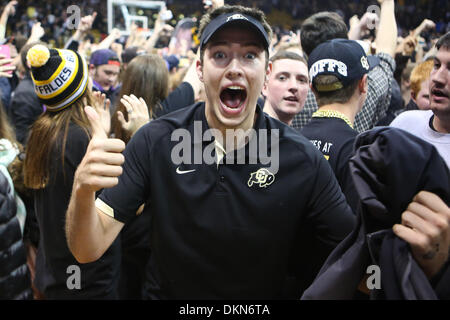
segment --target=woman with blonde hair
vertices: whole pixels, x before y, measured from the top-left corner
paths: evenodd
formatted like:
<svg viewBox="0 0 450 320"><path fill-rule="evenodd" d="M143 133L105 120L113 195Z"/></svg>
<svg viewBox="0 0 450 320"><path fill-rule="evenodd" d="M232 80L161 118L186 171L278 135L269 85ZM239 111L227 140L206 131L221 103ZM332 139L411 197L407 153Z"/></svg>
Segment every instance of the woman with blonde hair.
<svg viewBox="0 0 450 320"><path fill-rule="evenodd" d="M75 170L84 156L92 134L92 128L84 110L87 105L95 107L104 120L105 131L109 131L109 100L105 103L105 97L91 92L86 61L78 53L70 50L49 49L42 45L36 45L27 52L27 59L31 66L32 78L35 85L35 90L41 103L45 105L45 111L32 125L26 151L24 166L24 180L27 187L34 190L36 214L40 229L40 240L37 257L35 285L49 299L116 299L117 278L120 271L120 243L116 242L105 253L99 261L88 264L79 264L69 250L64 232L65 228L66 212L71 194Z"/></svg>

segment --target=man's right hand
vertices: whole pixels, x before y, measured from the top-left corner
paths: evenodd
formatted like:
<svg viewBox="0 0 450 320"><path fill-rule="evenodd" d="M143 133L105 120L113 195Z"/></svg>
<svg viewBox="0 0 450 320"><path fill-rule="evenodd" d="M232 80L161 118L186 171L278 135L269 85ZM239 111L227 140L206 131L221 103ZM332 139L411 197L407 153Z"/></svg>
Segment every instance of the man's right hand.
<svg viewBox="0 0 450 320"><path fill-rule="evenodd" d="M92 15L88 15L81 18L80 23L78 27L78 30L84 34L88 32L92 27L94 21L97 15L97 12L93 12L93 14Z"/></svg>
<svg viewBox="0 0 450 320"><path fill-rule="evenodd" d="M105 132L98 114L92 106L86 106L85 112L92 126L92 137L84 157L76 171L75 176L75 183L79 190L94 192L104 188L109 188L118 184L118 178L122 173L122 165L124 162L124 157L121 152L125 149L125 143L119 139L110 139Z"/></svg>
<svg viewBox="0 0 450 320"><path fill-rule="evenodd" d="M31 39L30 42L38 41L42 38L45 33L45 31L40 22L36 22L32 27L31 34L29 39Z"/></svg>

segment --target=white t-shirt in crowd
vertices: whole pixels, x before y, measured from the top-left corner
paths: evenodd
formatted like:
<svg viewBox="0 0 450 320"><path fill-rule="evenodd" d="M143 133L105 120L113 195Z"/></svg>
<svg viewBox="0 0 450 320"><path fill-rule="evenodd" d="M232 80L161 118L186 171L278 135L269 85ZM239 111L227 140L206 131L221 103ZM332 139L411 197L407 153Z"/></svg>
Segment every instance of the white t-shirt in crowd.
<svg viewBox="0 0 450 320"><path fill-rule="evenodd" d="M432 129L429 124L433 113L431 110L412 110L410 111L406 111L402 113L394 119L390 126L402 129L409 132L434 145L440 154L444 159L448 167L450 168L450 133L446 134L437 132Z"/></svg>

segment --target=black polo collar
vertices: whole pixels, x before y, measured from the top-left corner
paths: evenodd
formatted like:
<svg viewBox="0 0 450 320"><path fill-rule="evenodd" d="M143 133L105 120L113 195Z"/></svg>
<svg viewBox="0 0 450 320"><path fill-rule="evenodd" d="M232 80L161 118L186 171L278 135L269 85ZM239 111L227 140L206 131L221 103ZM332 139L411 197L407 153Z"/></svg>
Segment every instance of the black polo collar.
<svg viewBox="0 0 450 320"><path fill-rule="evenodd" d="M201 102L199 106L195 111L193 117L194 121L190 123L187 129L190 133L192 138L191 141L192 145L202 144L204 148L204 146L214 143L214 136L211 137L211 140L203 141L203 136L206 131L210 128L206 118L205 109L205 102ZM267 120L265 115L261 106L257 104L255 112L256 112L256 120L253 128L256 132L256 135L253 136L251 140L257 139L255 142L259 151L259 142L261 133L267 134L267 140L268 144L267 149L270 153L271 146L270 141L271 141L270 136L270 128L267 127ZM245 155L246 161L252 160L255 161L259 160L258 157L250 159L250 140L245 146ZM240 151L239 149L234 151L236 155ZM198 123L201 123L201 129L200 127Z"/></svg>
<svg viewBox="0 0 450 320"><path fill-rule="evenodd" d="M201 102L199 107L195 110L194 117L194 122L189 125L188 130L193 138L194 133L202 137L205 132L210 128L206 118L205 109L205 103ZM253 128L258 132L259 129L267 129L267 125L265 120L266 120L263 112L262 107L257 104L255 112L256 112L256 120ZM198 126L194 126L195 121L201 121L201 133L194 131L200 129ZM195 141L192 139L193 144L197 143L202 141ZM210 141L206 141L207 144Z"/></svg>

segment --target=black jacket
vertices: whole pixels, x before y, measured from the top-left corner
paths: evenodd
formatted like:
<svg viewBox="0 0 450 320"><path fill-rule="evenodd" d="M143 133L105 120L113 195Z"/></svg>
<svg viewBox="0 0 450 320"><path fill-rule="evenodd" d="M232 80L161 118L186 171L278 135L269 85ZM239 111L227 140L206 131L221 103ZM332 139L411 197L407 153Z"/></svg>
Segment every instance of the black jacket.
<svg viewBox="0 0 450 320"><path fill-rule="evenodd" d="M450 275L450 263L446 264L435 278L430 282L412 257L408 244L393 234L392 226L397 223L401 223L401 215L418 192L424 190L435 193L449 205L450 201L450 174L448 168L434 146L400 129L385 127L380 127L360 134L355 143L356 154L350 161L351 172L360 200L357 225L350 235L336 247L326 261L312 285L305 292L301 299L354 299L358 285L366 274L366 270L369 265L378 265L381 270L381 289L372 289L370 299L450 299L449 279Z"/></svg>
<svg viewBox="0 0 450 320"><path fill-rule="evenodd" d="M23 242L19 222L16 216L16 203L11 188L7 179L1 171L0 173L0 299L31 299L32 297L30 276L26 262L26 253Z"/></svg>
<svg viewBox="0 0 450 320"><path fill-rule="evenodd" d="M43 112L43 106L34 90L34 85L31 76L27 75L18 85L14 93L11 103L11 111L12 119L16 129L17 140L23 145L25 145L28 137L30 127Z"/></svg>

